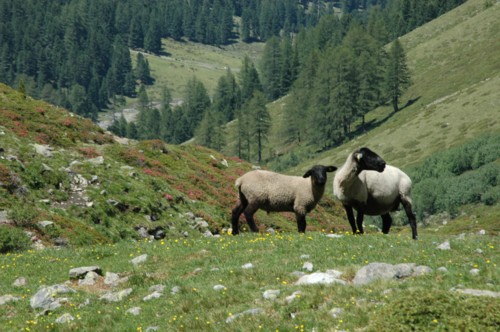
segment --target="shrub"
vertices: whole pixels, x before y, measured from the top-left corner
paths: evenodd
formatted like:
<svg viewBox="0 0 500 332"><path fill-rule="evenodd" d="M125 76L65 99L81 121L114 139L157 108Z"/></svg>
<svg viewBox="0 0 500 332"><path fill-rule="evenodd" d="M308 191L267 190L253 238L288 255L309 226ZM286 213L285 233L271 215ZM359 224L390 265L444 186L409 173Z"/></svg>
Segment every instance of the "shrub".
<svg viewBox="0 0 500 332"><path fill-rule="evenodd" d="M30 245L30 240L22 230L14 227L4 226L0 226L0 253L5 253L15 251L20 251L28 249Z"/></svg>
<svg viewBox="0 0 500 332"><path fill-rule="evenodd" d="M25 227L33 227L39 214L38 210L30 204L19 204L14 207L8 211L8 218L13 221L16 226Z"/></svg>

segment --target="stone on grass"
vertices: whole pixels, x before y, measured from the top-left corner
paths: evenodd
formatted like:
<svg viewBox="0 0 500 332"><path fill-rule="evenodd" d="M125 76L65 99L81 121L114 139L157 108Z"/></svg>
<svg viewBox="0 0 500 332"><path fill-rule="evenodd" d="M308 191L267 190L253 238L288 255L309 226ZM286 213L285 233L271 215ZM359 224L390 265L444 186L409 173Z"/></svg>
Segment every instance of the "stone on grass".
<svg viewBox="0 0 500 332"><path fill-rule="evenodd" d="M338 318L343 312L344 310L341 308L334 308L330 310L329 313L334 319Z"/></svg>
<svg viewBox="0 0 500 332"><path fill-rule="evenodd" d="M93 272L97 273L98 275L102 275L102 271L100 267L98 266L90 266L86 267L82 267L74 268L69 271L69 278L72 279L83 279L87 273L92 271Z"/></svg>
<svg viewBox="0 0 500 332"><path fill-rule="evenodd" d="M309 262L305 262L303 265L302 269L303 267L303 269L308 271L311 272L313 271L313 263Z"/></svg>
<svg viewBox="0 0 500 332"><path fill-rule="evenodd" d="M254 267L252 263L247 263L241 266L243 267L241 268L246 269L252 269Z"/></svg>
<svg viewBox="0 0 500 332"><path fill-rule="evenodd" d="M136 316L140 314L141 308L139 307L133 307L129 309L125 312L128 314L130 314Z"/></svg>
<svg viewBox="0 0 500 332"><path fill-rule="evenodd" d="M84 279L79 279L78 285L93 285L97 282L99 275L93 271L91 271L86 274Z"/></svg>
<svg viewBox="0 0 500 332"><path fill-rule="evenodd" d="M226 289L227 288L223 285L217 285L213 286L213 289L216 291L221 291Z"/></svg>
<svg viewBox="0 0 500 332"><path fill-rule="evenodd" d="M230 323L236 319L242 316L249 315L255 315L263 313L265 311L261 308L253 308L255 309L250 309L240 313L235 314L231 316L226 319L226 323Z"/></svg>
<svg viewBox="0 0 500 332"><path fill-rule="evenodd" d="M316 272L311 274L307 274L299 278L299 280L294 284L299 285L306 285L321 284L325 285L337 283L338 284L346 284L345 280L338 279L342 273L338 271L332 270L327 270L326 273L320 272Z"/></svg>
<svg viewBox="0 0 500 332"><path fill-rule="evenodd" d="M181 288L179 286L175 286L171 288L170 293L173 295L177 294L181 292Z"/></svg>
<svg viewBox="0 0 500 332"><path fill-rule="evenodd" d="M443 267L440 267L436 270L442 273L448 273L448 269L446 267L442 266Z"/></svg>
<svg viewBox="0 0 500 332"><path fill-rule="evenodd" d="M340 234L327 234L326 237L331 238L341 238L344 236Z"/></svg>
<svg viewBox="0 0 500 332"><path fill-rule="evenodd" d="M74 320L74 318L71 314L67 313L66 313L62 315L55 320L55 323L61 324L68 323Z"/></svg>
<svg viewBox="0 0 500 332"><path fill-rule="evenodd" d="M400 279L411 276L418 276L432 272L432 269L426 266L418 266L414 263L409 263L393 265L391 264L374 262L369 264L358 270L353 281L353 285L363 285L379 279L387 280L394 279Z"/></svg>
<svg viewBox="0 0 500 332"><path fill-rule="evenodd" d="M133 258L135 259L130 260L130 264L131 263L136 266L137 265L141 264L147 261L148 256L147 254L143 254L143 255Z"/></svg>
<svg viewBox="0 0 500 332"><path fill-rule="evenodd" d="M292 303L295 299L299 297L302 293L301 291L296 291L291 294L291 295L286 297L285 299L288 304Z"/></svg>
<svg viewBox="0 0 500 332"><path fill-rule="evenodd" d="M6 304L10 302L17 301L20 299L11 295L3 295L5 296L0 296L0 306Z"/></svg>
<svg viewBox="0 0 500 332"><path fill-rule="evenodd" d="M149 291L152 292L156 292L163 293L166 287L165 285L157 284L158 285L154 285L149 288Z"/></svg>
<svg viewBox="0 0 500 332"><path fill-rule="evenodd" d="M25 277L20 277L16 279L12 285L15 287L24 287L26 285L27 281Z"/></svg>
<svg viewBox="0 0 500 332"><path fill-rule="evenodd" d="M280 294L280 290L266 290L263 294L263 298L267 300L276 300L277 298Z"/></svg>
<svg viewBox="0 0 500 332"><path fill-rule="evenodd" d="M437 246L436 249L443 250L449 250L451 249L450 242L448 241L446 241L442 243Z"/></svg>
<svg viewBox="0 0 500 332"><path fill-rule="evenodd" d="M470 275L475 276L479 275L480 271L479 269L475 268L473 269L472 269L469 271Z"/></svg>
<svg viewBox="0 0 500 332"><path fill-rule="evenodd" d="M101 300L105 300L109 302L117 302L121 301L126 297L132 293L132 288L128 288L123 290L115 292L109 292L105 294L100 297Z"/></svg>
<svg viewBox="0 0 500 332"><path fill-rule="evenodd" d="M163 294L157 291L154 291L152 294L148 295L143 298L143 301L149 301L155 299L160 298Z"/></svg>
<svg viewBox="0 0 500 332"><path fill-rule="evenodd" d="M476 296L484 296L496 298L500 298L500 292L496 292L487 290L467 289L455 289L455 291L461 293Z"/></svg>
<svg viewBox="0 0 500 332"><path fill-rule="evenodd" d="M56 285L40 288L34 296L30 298L30 304L33 309L41 309L44 311L48 311L53 310L61 306L60 299L56 299L55 296L59 294L73 292L73 293L76 291L63 284L58 284L60 285Z"/></svg>

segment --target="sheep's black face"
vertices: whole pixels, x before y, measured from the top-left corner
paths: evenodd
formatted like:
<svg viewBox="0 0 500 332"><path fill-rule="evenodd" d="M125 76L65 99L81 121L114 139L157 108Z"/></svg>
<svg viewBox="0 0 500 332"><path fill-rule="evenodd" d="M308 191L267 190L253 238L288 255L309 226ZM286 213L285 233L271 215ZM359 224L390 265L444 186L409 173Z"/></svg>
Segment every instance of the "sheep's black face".
<svg viewBox="0 0 500 332"><path fill-rule="evenodd" d="M376 153L365 147L355 152L353 156L362 170L371 170L379 172L383 172L387 163L378 155Z"/></svg>
<svg viewBox="0 0 500 332"><path fill-rule="evenodd" d="M315 184L319 185L323 185L326 183L327 179L327 172L332 172L334 171L338 168L334 166L328 166L316 165L306 172L303 177L306 178L310 176Z"/></svg>

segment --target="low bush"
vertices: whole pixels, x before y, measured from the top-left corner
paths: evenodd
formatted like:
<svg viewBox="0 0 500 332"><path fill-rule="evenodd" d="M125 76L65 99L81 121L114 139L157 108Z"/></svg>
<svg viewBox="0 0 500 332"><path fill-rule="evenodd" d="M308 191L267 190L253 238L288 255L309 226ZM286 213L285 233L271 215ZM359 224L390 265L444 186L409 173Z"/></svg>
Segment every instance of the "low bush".
<svg viewBox="0 0 500 332"><path fill-rule="evenodd" d="M30 245L30 241L26 234L22 230L18 228L6 226L0 226L0 253L4 254L5 253L16 251L22 251L28 249Z"/></svg>

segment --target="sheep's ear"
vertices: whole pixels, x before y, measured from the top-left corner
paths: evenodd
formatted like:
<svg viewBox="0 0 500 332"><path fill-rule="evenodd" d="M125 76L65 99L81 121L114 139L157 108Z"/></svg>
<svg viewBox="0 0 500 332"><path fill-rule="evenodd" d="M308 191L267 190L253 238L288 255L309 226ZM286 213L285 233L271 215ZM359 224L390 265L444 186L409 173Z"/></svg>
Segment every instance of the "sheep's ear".
<svg viewBox="0 0 500 332"><path fill-rule="evenodd" d="M327 166L326 169L327 172L333 172L338 169L337 168L336 166Z"/></svg>
<svg viewBox="0 0 500 332"><path fill-rule="evenodd" d="M362 159L363 155L362 153L355 153L354 157L358 162Z"/></svg>
<svg viewBox="0 0 500 332"><path fill-rule="evenodd" d="M306 178L311 176L311 170L308 170L303 176L303 178Z"/></svg>

